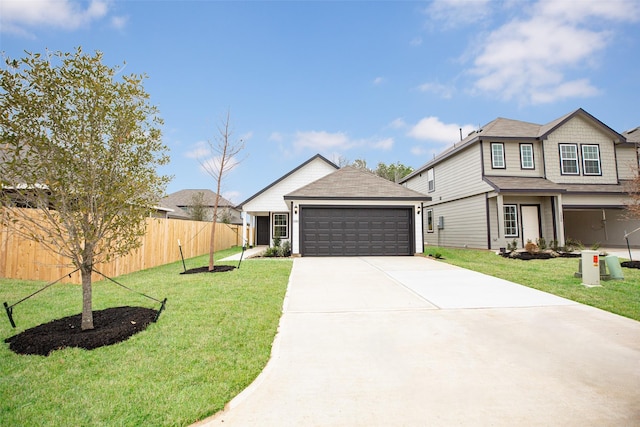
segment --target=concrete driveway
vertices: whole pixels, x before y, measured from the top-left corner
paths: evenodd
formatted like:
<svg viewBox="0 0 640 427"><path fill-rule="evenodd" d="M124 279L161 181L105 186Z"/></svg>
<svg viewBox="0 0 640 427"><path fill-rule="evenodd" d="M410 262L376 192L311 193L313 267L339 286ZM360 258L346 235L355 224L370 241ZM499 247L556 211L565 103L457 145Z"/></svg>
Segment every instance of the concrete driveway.
<svg viewBox="0 0 640 427"><path fill-rule="evenodd" d="M210 426L412 426L491 425L640 426L640 323L525 287L421 257L365 258L295 258L280 326L270 362L254 383L218 414L198 424Z"/></svg>

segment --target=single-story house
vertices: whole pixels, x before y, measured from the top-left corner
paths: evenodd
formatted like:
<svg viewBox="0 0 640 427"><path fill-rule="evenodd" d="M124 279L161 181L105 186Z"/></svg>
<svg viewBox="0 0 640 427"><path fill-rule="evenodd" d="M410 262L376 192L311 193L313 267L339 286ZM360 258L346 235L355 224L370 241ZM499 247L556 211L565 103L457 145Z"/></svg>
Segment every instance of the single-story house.
<svg viewBox="0 0 640 427"><path fill-rule="evenodd" d="M160 205L169 210L166 216L168 218L190 220L194 218L195 209L202 208L203 221L212 221L216 195L214 191L207 189L184 189L165 196L161 201ZM230 201L220 196L218 203L218 222L223 222L233 224L242 224L240 212Z"/></svg>
<svg viewBox="0 0 640 427"><path fill-rule="evenodd" d="M238 206L244 212L245 225L248 217L255 231L249 238L249 245L272 245L276 238L290 241L293 255L308 256L349 256L410 255L423 252L422 217L422 205L431 198L426 195L379 177L370 172L350 166L340 168L332 162L318 154L252 196Z"/></svg>

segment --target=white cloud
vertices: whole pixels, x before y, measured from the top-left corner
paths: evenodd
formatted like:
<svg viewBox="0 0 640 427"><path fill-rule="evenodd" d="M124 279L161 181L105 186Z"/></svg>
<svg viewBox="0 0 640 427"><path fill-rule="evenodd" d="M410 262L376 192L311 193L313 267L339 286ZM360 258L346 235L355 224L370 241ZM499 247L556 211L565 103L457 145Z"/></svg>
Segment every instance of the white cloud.
<svg viewBox="0 0 640 427"><path fill-rule="evenodd" d="M328 153L330 152L336 155L341 152L356 148L367 148L379 150L388 150L392 148L394 144L393 138L387 138L381 139L377 138L359 139L352 139L346 134L342 132L331 133L323 131L308 131L306 132L297 132L293 142L294 148L298 151L308 149L317 152Z"/></svg>
<svg viewBox="0 0 640 427"><path fill-rule="evenodd" d="M222 196L229 201L233 203L239 203L236 201L240 200L240 198L242 194L238 191L230 190L232 191L228 191L222 192Z"/></svg>
<svg viewBox="0 0 640 427"><path fill-rule="evenodd" d="M193 149L185 153L185 157L195 159L201 159L211 154L211 149L206 141L200 141L193 145Z"/></svg>
<svg viewBox="0 0 640 427"><path fill-rule="evenodd" d="M382 150L387 151L392 149L394 144L394 139L392 138L388 138L381 140L372 142L372 146L373 148Z"/></svg>
<svg viewBox="0 0 640 427"><path fill-rule="evenodd" d="M569 1L541 0L532 7L526 17L512 20L489 34L483 41L483 45L474 60L471 74L478 77L474 84L474 92L493 94L504 100L517 100L521 103L541 104L569 98L592 96L600 92L587 78L569 77L572 73L597 64L597 55L613 42L613 31L597 29L603 27L615 28L612 21L634 21L640 17L640 8L634 0L618 0L603 2L597 0Z"/></svg>
<svg viewBox="0 0 640 427"><path fill-rule="evenodd" d="M431 20L439 21L444 24L445 28L454 28L461 27L484 20L487 18L491 11L491 0L434 0L425 11Z"/></svg>
<svg viewBox="0 0 640 427"><path fill-rule="evenodd" d="M391 122L388 126L389 127L393 129L402 129L406 127L407 125L403 118L397 118Z"/></svg>
<svg viewBox="0 0 640 427"><path fill-rule="evenodd" d="M341 132L335 133L330 133L323 131L308 131L306 132L297 132L294 141L294 146L298 149L310 148L314 150L323 151L336 148L342 148L347 149L352 147L352 143L347 136L347 135Z"/></svg>
<svg viewBox="0 0 640 427"><path fill-rule="evenodd" d="M282 142L284 139L283 135L281 133L277 132L272 132L268 139L270 141L278 142Z"/></svg>
<svg viewBox="0 0 640 427"><path fill-rule="evenodd" d="M200 168L202 171L213 177L217 178L220 172L222 156L215 156L202 161L201 160ZM234 157L231 157L226 160L224 167L224 174L229 172L239 164L239 160Z"/></svg>
<svg viewBox="0 0 640 427"><path fill-rule="evenodd" d="M117 30L121 30L126 27L127 24L129 20L129 16L116 16L111 18L111 26Z"/></svg>
<svg viewBox="0 0 640 427"><path fill-rule="evenodd" d="M419 36L414 38L410 41L410 45L413 46L420 46L423 44L423 40L421 36L420 38Z"/></svg>
<svg viewBox="0 0 640 427"><path fill-rule="evenodd" d="M376 77L373 81L373 85L377 86L380 85L385 82L385 79L382 77Z"/></svg>
<svg viewBox="0 0 640 427"><path fill-rule="evenodd" d="M442 122L437 117L431 116L422 119L408 131L408 136L422 140L443 143L452 143L458 141L460 138L460 129L462 128L463 137L476 128L472 125L459 125L454 123L446 124Z"/></svg>
<svg viewBox="0 0 640 427"><path fill-rule="evenodd" d="M109 8L107 0L92 0L87 7L82 7L87 3L68 0L1 0L0 5L0 23L1 31L25 36L29 35L27 28L46 26L68 30L74 30L87 25L106 16Z"/></svg>
<svg viewBox="0 0 640 427"><path fill-rule="evenodd" d="M437 83L425 83L417 87L422 92L428 92L433 93L444 99L451 99L454 91L454 88L450 86L444 85Z"/></svg>

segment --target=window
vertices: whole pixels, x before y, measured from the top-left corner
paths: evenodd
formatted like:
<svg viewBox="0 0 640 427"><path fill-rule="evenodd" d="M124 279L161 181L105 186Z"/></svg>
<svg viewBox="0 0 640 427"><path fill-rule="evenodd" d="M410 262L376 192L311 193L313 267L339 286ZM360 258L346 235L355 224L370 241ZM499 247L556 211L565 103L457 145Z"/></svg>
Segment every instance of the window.
<svg viewBox="0 0 640 427"><path fill-rule="evenodd" d="M504 205L504 219L505 237L518 236L518 229L517 206L515 205Z"/></svg>
<svg viewBox="0 0 640 427"><path fill-rule="evenodd" d="M561 173L569 175L575 175L579 174L578 163L577 144L559 144L560 151Z"/></svg>
<svg viewBox="0 0 640 427"><path fill-rule="evenodd" d="M273 214L273 238L288 238L288 214Z"/></svg>
<svg viewBox="0 0 640 427"><path fill-rule="evenodd" d="M435 187L434 172L433 168L427 171L428 187L428 191L431 192L435 191Z"/></svg>
<svg viewBox="0 0 640 427"><path fill-rule="evenodd" d="M521 168L524 169L534 169L533 144L520 144L520 148Z"/></svg>
<svg viewBox="0 0 640 427"><path fill-rule="evenodd" d="M427 230L428 233L433 233L434 231L434 226L433 219L434 219L433 215L433 211L432 209L428 209L426 212Z"/></svg>
<svg viewBox="0 0 640 427"><path fill-rule="evenodd" d="M491 146L492 168L498 168L503 169L505 168L504 147L504 143L492 143Z"/></svg>
<svg viewBox="0 0 640 427"><path fill-rule="evenodd" d="M585 175L601 175L601 169L599 149L599 145L582 145L583 171Z"/></svg>

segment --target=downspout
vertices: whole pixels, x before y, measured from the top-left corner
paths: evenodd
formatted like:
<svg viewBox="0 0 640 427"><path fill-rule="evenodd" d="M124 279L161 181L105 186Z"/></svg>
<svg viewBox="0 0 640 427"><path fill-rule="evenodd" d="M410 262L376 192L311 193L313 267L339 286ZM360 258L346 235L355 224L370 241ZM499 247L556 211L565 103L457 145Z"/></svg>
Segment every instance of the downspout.
<svg viewBox="0 0 640 427"><path fill-rule="evenodd" d="M487 233L487 247L490 251L492 249L491 244L491 235L490 214L490 210L488 193L485 193L485 211L486 215Z"/></svg>

